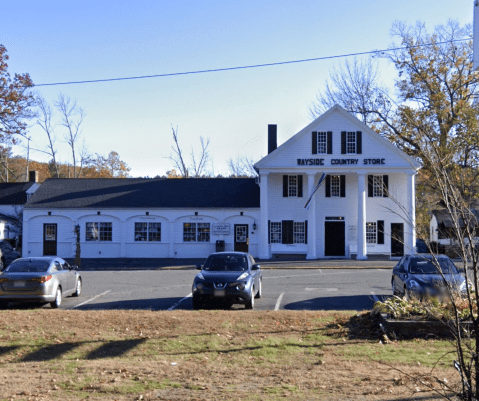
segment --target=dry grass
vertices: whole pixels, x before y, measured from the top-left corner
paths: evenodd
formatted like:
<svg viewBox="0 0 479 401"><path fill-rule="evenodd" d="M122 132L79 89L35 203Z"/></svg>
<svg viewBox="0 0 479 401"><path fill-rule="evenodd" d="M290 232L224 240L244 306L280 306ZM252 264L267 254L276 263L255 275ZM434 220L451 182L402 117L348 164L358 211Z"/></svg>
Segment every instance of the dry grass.
<svg viewBox="0 0 479 401"><path fill-rule="evenodd" d="M454 385L457 376L451 366L451 356L446 356L436 365L437 360L453 348L447 342L428 340L386 343L368 314L357 315L345 312L281 311L183 311L163 312L141 311L70 311L35 309L31 310L10 310L0 312L0 400L276 400L286 398L293 400L336 400L353 399L362 400L413 399L417 396L435 398L428 385L440 390L444 385L433 378L447 379L447 385ZM415 382L409 376L421 376L424 386Z"/></svg>

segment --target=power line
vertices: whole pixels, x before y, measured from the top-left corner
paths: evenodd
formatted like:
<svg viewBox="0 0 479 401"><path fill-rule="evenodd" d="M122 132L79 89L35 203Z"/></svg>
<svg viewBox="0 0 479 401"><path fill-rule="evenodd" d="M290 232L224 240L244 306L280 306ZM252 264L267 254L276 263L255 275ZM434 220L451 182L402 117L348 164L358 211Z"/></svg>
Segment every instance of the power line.
<svg viewBox="0 0 479 401"><path fill-rule="evenodd" d="M470 40L470 38L439 42L432 44L425 44L414 46L407 46L388 49L354 53L305 59L286 61L251 65L221 68L202 70L170 73L138 76L90 80L75 81L51 83L39 84L34 85L35 87L48 86L53 86L77 84L96 83L118 81L165 77L198 74L218 72L257 68L301 63L348 57L372 54L378 54L410 48L416 48L463 41Z"/></svg>

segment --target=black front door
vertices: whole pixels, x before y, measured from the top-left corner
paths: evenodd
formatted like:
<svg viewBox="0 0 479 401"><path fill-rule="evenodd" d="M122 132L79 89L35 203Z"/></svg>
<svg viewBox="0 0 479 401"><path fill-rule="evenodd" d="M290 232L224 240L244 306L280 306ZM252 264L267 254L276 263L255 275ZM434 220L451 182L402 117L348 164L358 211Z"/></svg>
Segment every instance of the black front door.
<svg viewBox="0 0 479 401"><path fill-rule="evenodd" d="M57 256L57 224L46 223L44 226L43 249L43 255L48 256Z"/></svg>
<svg viewBox="0 0 479 401"><path fill-rule="evenodd" d="M325 221L325 256L345 256L345 221Z"/></svg>
<svg viewBox="0 0 479 401"><path fill-rule="evenodd" d="M234 251L243 252L248 252L249 250L248 225L240 224L238 224L234 226L235 233L234 250Z"/></svg>
<svg viewBox="0 0 479 401"><path fill-rule="evenodd" d="M391 256L404 256L404 227L403 223L391 223Z"/></svg>

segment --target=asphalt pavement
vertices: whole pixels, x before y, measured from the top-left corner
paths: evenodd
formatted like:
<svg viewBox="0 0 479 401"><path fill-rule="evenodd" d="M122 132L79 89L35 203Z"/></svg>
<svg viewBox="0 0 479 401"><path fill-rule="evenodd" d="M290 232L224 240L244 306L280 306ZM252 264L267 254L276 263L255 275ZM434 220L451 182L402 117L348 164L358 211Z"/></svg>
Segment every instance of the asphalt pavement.
<svg viewBox="0 0 479 401"><path fill-rule="evenodd" d="M205 259L185 259L167 258L163 259L153 258L97 258L93 259L81 259L80 270L89 271L116 270L185 270L194 269L196 265L204 263ZM318 259L314 260L298 259L270 259L266 260L256 259L257 263L264 269L389 269L396 265L399 258L395 260L365 260L343 259ZM74 264L74 259L67 259L69 263Z"/></svg>

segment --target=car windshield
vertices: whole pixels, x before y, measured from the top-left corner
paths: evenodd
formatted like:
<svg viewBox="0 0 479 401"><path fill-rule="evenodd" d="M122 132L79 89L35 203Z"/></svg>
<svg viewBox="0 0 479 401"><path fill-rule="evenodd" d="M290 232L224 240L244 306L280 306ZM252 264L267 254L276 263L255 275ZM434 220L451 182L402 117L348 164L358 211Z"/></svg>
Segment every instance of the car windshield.
<svg viewBox="0 0 479 401"><path fill-rule="evenodd" d="M247 270L248 266L246 256L229 254L222 255L210 255L206 261L203 269L207 271L243 271Z"/></svg>
<svg viewBox="0 0 479 401"><path fill-rule="evenodd" d="M16 260L5 269L6 272L44 272L48 270L50 263L46 261L32 260Z"/></svg>
<svg viewBox="0 0 479 401"><path fill-rule="evenodd" d="M436 267L433 263L431 259L412 259L409 265L409 270L411 274L439 274L439 273ZM450 259L438 259L441 269L444 274L457 274L458 272L455 266Z"/></svg>

